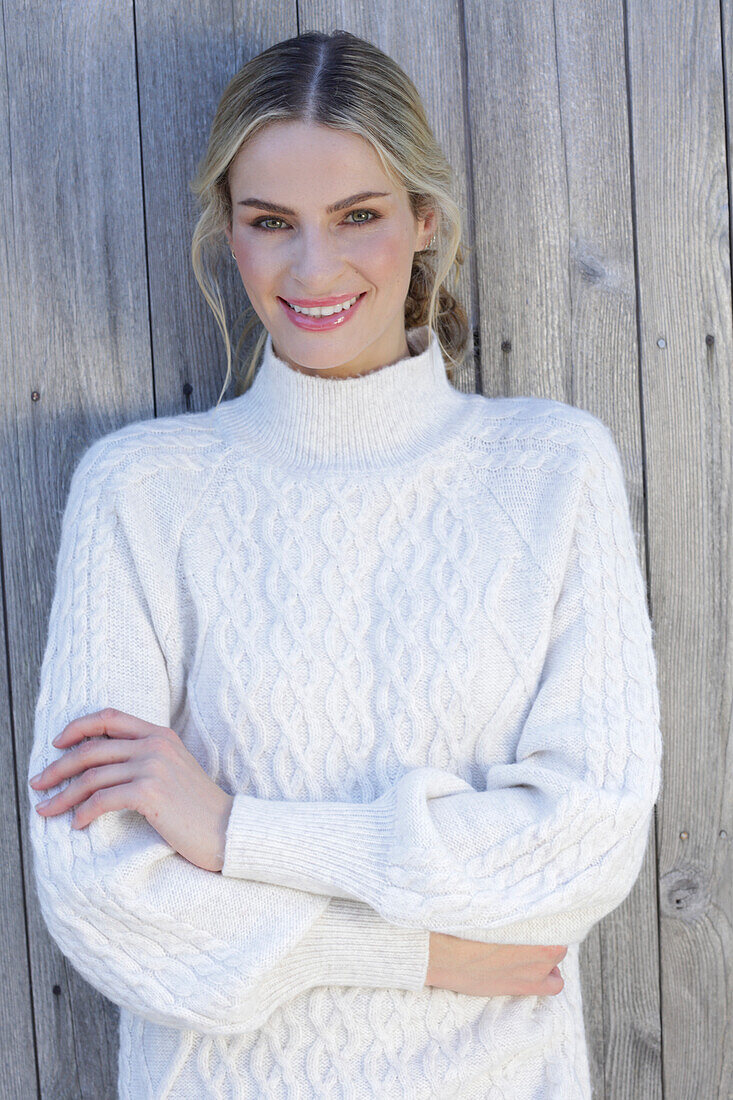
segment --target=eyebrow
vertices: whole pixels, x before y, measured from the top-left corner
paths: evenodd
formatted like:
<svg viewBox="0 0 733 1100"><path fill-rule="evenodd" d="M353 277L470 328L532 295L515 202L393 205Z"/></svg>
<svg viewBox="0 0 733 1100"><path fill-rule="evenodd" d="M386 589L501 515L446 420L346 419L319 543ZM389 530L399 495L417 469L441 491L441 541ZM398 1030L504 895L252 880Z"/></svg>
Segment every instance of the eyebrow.
<svg viewBox="0 0 733 1100"><path fill-rule="evenodd" d="M372 191L363 191L335 203L327 208L327 213L333 213L368 199L375 198L387 197L392 193L387 193ZM237 205L249 206L270 211L288 216L296 216L296 211L286 207L252 197L238 201Z"/></svg>

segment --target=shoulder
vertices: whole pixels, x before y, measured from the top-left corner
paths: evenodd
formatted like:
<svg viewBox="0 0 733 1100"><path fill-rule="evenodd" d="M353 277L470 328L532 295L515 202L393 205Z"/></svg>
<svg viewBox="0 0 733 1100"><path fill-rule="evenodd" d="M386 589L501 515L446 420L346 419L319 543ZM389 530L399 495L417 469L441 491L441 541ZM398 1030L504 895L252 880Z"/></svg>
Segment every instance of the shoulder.
<svg viewBox="0 0 733 1100"><path fill-rule="evenodd" d="M215 408L204 411L133 421L98 438L83 450L73 471L64 508L63 526L89 532L89 538L99 538L104 530L125 531L130 542L145 546L148 554L159 554L164 562L176 551L183 529L214 479L223 461L231 452L216 431Z"/></svg>
<svg viewBox="0 0 733 1100"><path fill-rule="evenodd" d="M477 396L476 411L469 440L475 457L482 465L495 466L517 465L544 469L555 472L584 474L592 466L620 464L619 455L612 431L603 421L588 410L554 399L531 396L500 397L492 398Z"/></svg>
<svg viewBox="0 0 733 1100"><path fill-rule="evenodd" d="M214 408L203 412L187 413L133 421L98 438L82 450L72 474L71 489L84 487L87 492L98 490L112 496L154 479L171 487L179 483L189 495L197 481L205 481L228 451L214 427Z"/></svg>

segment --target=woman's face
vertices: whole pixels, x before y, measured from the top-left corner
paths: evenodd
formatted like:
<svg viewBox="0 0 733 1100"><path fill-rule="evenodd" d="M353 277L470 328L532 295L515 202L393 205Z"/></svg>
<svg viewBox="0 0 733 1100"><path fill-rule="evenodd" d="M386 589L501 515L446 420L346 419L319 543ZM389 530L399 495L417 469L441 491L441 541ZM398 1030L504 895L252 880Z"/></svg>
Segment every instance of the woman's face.
<svg viewBox="0 0 733 1100"><path fill-rule="evenodd" d="M270 333L276 356L307 374L347 377L396 362L409 354L404 325L404 305L408 290L414 253L426 246L437 226L434 212L423 220L414 220L405 188L389 179L371 145L359 136L320 125L297 122L271 122L241 149L231 164L229 177L233 226L225 231L251 304ZM361 296L352 308L319 320L296 313L287 302L307 307L332 304L327 299L346 300Z"/></svg>

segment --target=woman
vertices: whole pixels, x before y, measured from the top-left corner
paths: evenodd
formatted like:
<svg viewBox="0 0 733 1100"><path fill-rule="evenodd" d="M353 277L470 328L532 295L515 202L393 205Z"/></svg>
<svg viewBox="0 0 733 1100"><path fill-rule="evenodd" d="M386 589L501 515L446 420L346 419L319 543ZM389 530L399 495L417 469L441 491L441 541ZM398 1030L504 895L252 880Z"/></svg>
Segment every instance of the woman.
<svg viewBox="0 0 733 1100"><path fill-rule="evenodd" d="M194 187L203 207L192 247L195 272L224 334L230 373L230 340L216 275L216 254L227 244L262 330L239 395L204 412L131 423L90 445L74 472L64 516L29 771L31 790L53 796L32 806L31 827L38 898L52 937L86 980L121 1007L118 1095L128 1097L588 1098L590 1093L577 950L592 926L624 900L639 874L660 779L661 739L652 634L618 451L608 428L584 409L534 396L490 399L453 388L448 376L467 344L466 315L444 285L459 258L460 214L451 195L451 176L410 79L379 49L343 31L281 41L246 64L225 89Z"/></svg>

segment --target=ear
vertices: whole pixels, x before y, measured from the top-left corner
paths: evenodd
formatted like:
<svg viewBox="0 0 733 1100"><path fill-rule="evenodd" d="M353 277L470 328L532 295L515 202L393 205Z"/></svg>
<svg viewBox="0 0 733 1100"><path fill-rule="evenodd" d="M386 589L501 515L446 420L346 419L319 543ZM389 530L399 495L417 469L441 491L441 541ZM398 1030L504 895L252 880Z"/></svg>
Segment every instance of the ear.
<svg viewBox="0 0 733 1100"><path fill-rule="evenodd" d="M428 245L431 239L438 227L439 221L437 209L432 208L421 221L421 227L422 242L420 245L420 250L425 249Z"/></svg>

